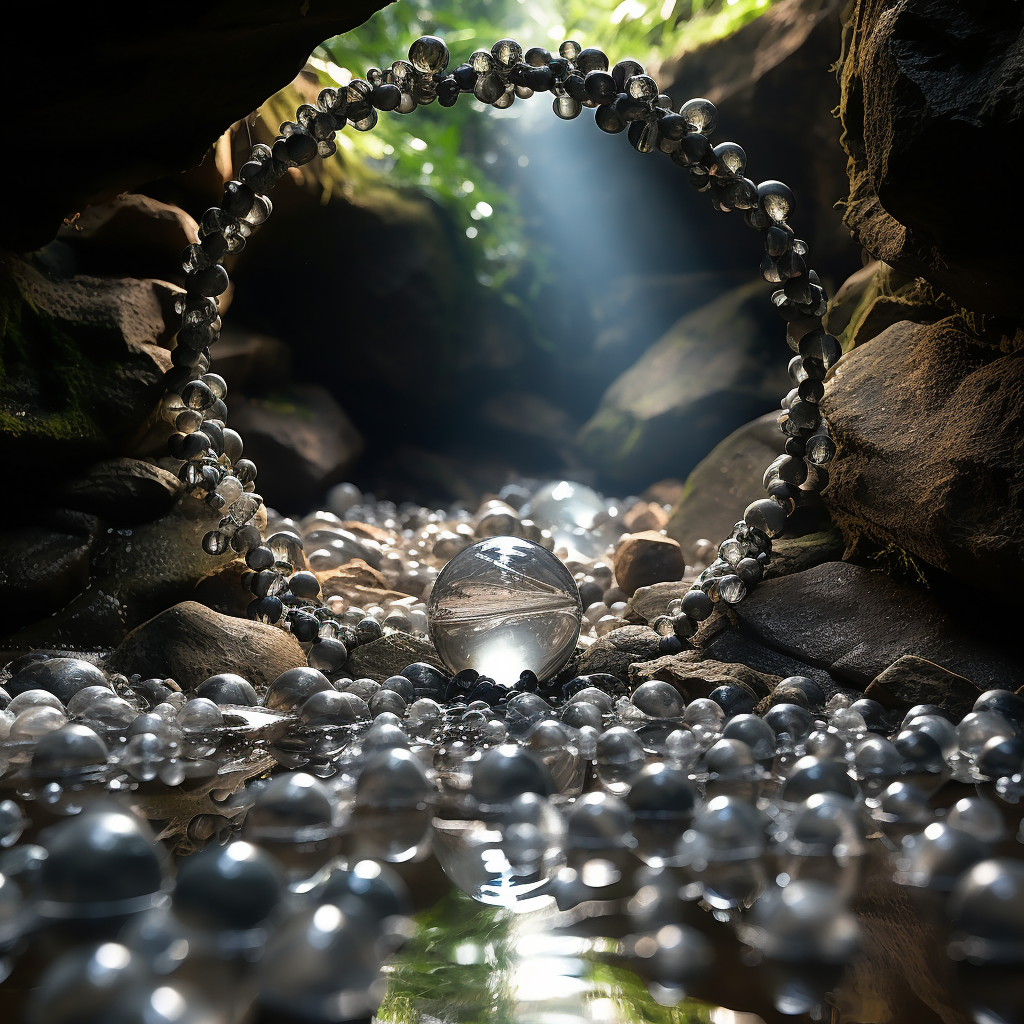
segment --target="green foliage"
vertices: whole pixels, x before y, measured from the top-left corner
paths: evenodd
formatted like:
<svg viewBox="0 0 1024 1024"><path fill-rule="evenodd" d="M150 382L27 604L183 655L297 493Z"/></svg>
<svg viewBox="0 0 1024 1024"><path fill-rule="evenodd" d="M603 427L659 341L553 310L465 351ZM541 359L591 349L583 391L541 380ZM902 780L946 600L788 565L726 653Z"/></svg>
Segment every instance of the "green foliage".
<svg viewBox="0 0 1024 1024"><path fill-rule="evenodd" d="M713 1006L693 999L685 999L673 1006L662 1005L655 1000L648 987L636 974L625 968L605 963L593 963L588 971L587 978L593 986L596 994L611 1000L616 1006L618 1019L629 1024L710 1024Z"/></svg>
<svg viewBox="0 0 1024 1024"><path fill-rule="evenodd" d="M490 49L498 36L513 36L526 46L546 45L554 52L569 32L581 45L603 47L613 62L631 56L652 69L665 59L709 40L726 36L764 12L776 0L555 0L544 5L533 0L402 0L382 10L356 30L325 42L310 58L324 85L345 83L352 77L363 77L369 67L385 67L406 56L407 45L426 32L442 36L450 46L453 68L477 49ZM394 186L416 188L445 206L485 260L480 276L484 283L501 285L525 252L522 222L514 199L500 187L488 163L494 159L488 145L494 121L506 115L463 95L453 108L421 107L411 115L383 114L372 133L340 132L339 149L343 159L357 154ZM528 102L545 103L544 96Z"/></svg>

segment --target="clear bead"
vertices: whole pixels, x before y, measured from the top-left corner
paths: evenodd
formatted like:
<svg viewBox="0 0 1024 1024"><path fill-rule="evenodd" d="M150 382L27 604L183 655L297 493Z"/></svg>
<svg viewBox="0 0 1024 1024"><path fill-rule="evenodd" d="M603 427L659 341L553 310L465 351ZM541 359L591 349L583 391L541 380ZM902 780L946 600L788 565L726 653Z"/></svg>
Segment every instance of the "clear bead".
<svg viewBox="0 0 1024 1024"><path fill-rule="evenodd" d="M680 115L684 117L694 131L706 135L712 134L717 126L718 118L717 108L711 101L704 98L694 98L683 104L679 110Z"/></svg>

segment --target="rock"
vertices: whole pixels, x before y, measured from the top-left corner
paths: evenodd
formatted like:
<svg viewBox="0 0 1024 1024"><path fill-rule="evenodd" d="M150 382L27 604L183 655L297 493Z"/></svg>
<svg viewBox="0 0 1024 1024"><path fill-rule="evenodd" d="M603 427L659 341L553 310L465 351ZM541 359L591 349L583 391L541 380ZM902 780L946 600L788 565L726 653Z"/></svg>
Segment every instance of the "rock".
<svg viewBox="0 0 1024 1024"><path fill-rule="evenodd" d="M287 392L277 394L273 399L236 401L231 405L231 425L244 437L245 453L259 466L259 491L272 506L291 507L308 502L344 477L363 450L363 440L348 418L326 389L315 385L292 385Z"/></svg>
<svg viewBox="0 0 1024 1024"><path fill-rule="evenodd" d="M387 580L382 573L371 567L364 559L356 558L337 568L316 573L324 598L335 596L346 596L345 592L354 587L366 589L388 590Z"/></svg>
<svg viewBox="0 0 1024 1024"><path fill-rule="evenodd" d="M787 182L797 198L796 223L801 236L809 241L816 269L843 278L858 262L858 254L842 222L838 203L848 192L845 160L838 144L839 129L833 113L840 96L831 68L839 54L841 42L840 16L845 0L780 0L739 30L683 52L653 73L663 89L680 102L694 96L706 96L719 107L720 118L717 138L738 140L750 157L749 175L755 180L778 179ZM721 246L721 227L709 218L706 247ZM799 97L799 116L794 116L794 97ZM702 236L692 241L701 249ZM692 229L695 234L702 229L696 222Z"/></svg>
<svg viewBox="0 0 1024 1024"><path fill-rule="evenodd" d="M829 466L830 483L823 497L850 546L863 539L877 546L895 545L930 564L953 574L973 590L983 579L985 592L1021 608L1021 592L1017 582L1024 570L1024 464L1019 455L1024 438L1024 336L1004 337L997 328L977 332L963 318L949 317L929 326L901 322L844 356L832 372L822 405L840 452Z"/></svg>
<svg viewBox="0 0 1024 1024"><path fill-rule="evenodd" d="M654 503L663 506L674 506L679 499L683 490L684 482L675 478L666 478L648 486L641 492L640 497L643 501Z"/></svg>
<svg viewBox="0 0 1024 1024"><path fill-rule="evenodd" d="M778 406L779 399L791 387L779 350L783 335L759 282L734 290L682 318L606 391L594 415L582 428L578 439L585 455L621 486L642 487L653 478L689 471L721 437L756 415Z"/></svg>
<svg viewBox="0 0 1024 1024"><path fill-rule="evenodd" d="M0 614L7 628L16 628L35 618L52 614L83 590L88 581L90 557L98 536L99 524L95 518L81 513L61 512L48 517L48 522L0 532Z"/></svg>
<svg viewBox="0 0 1024 1024"><path fill-rule="evenodd" d="M226 329L222 331L220 339L211 350L212 356L211 370L223 376L229 385L229 396L239 391L250 394L258 394L280 386L281 381L289 379L291 370L292 354L288 346L278 339L246 331Z"/></svg>
<svg viewBox="0 0 1024 1024"><path fill-rule="evenodd" d="M681 579L686 569L685 559L678 543L654 530L632 534L621 541L616 551L614 561L614 572L617 585L630 597L638 588L661 582L668 582Z"/></svg>
<svg viewBox="0 0 1024 1024"><path fill-rule="evenodd" d="M968 676L983 688L999 686L1015 689L1024 683L1024 673L1019 662L960 626L928 593L863 568L841 562L825 564L793 575L765 582L733 610L742 625L766 646L795 655L808 664L827 669L835 678L863 687L904 654L914 654Z"/></svg>
<svg viewBox="0 0 1024 1024"><path fill-rule="evenodd" d="M825 530L793 538L785 536L773 540L771 559L765 573L765 579L794 574L827 562L840 561L847 546L841 534L835 527Z"/></svg>
<svg viewBox="0 0 1024 1024"><path fill-rule="evenodd" d="M982 691L970 680L930 661L910 654L898 659L877 676L868 686L864 695L886 706L904 711L917 704L934 704L946 708L958 719L971 711L974 703Z"/></svg>
<svg viewBox="0 0 1024 1024"><path fill-rule="evenodd" d="M639 502L626 512L623 518L624 531L632 534L650 531L659 531L664 529L668 522L668 515L663 506L655 502Z"/></svg>
<svg viewBox="0 0 1024 1024"><path fill-rule="evenodd" d="M61 31L77 42L62 58L62 79L75 84L72 98L63 90L39 93L37 56L49 44L54 32L53 12L43 7L25 7L18 22L18 44L6 53L0 81L16 109L33 109L41 123L61 123L61 145L74 155L75 173L69 173L66 161L40 159L30 165L34 202L9 204L0 236L0 246L23 251L49 242L63 220L93 203L109 199L139 184L177 173L197 163L226 126L245 116L294 76L309 54L321 41L359 25L384 4L373 0L337 0L300 9L281 0L259 0L248 4L224 3L202 10L189 10L153 31L152 25L133 17L138 11L129 3L117 2L108 7L102 25L84 7L61 10ZM26 164L11 160L3 167L3 194L16 196L25 182ZM126 104L127 68L145 68L145 101ZM169 146L164 127L171 121L177 126L174 144ZM89 116L65 118L69 101Z"/></svg>
<svg viewBox="0 0 1024 1024"><path fill-rule="evenodd" d="M239 617L245 617L248 605L252 599L252 595L242 584L243 573L250 571L242 558L236 558L208 575L198 582L190 598L221 614Z"/></svg>
<svg viewBox="0 0 1024 1024"><path fill-rule="evenodd" d="M194 601L186 601L175 605L134 629L104 662L105 670L130 675L137 673L145 677L172 677L184 688L193 689L210 676L221 673L237 673L261 691L286 670L306 665L306 658L299 644L292 635L270 625L220 614Z"/></svg>
<svg viewBox="0 0 1024 1024"><path fill-rule="evenodd" d="M754 638L736 629L726 629L717 633L699 647L705 656L724 663L742 664L763 675L781 678L797 675L808 676L821 685L828 696L848 687L841 685L825 670L766 646Z"/></svg>
<svg viewBox="0 0 1024 1024"><path fill-rule="evenodd" d="M199 241L198 224L184 210L144 195L125 193L108 202L87 206L72 223L63 224L56 236L74 252L81 272L94 275L155 278L165 280L176 280L182 277L181 254L185 246Z"/></svg>
<svg viewBox="0 0 1024 1024"><path fill-rule="evenodd" d="M778 425L778 412L770 412L740 427L722 441L692 470L673 509L666 529L669 536L679 541L685 556L693 561L695 542L707 538L716 544L727 537L749 503L763 496L762 478L766 469L784 450L785 439Z"/></svg>
<svg viewBox="0 0 1024 1024"><path fill-rule="evenodd" d="M380 682L401 672L406 666L419 662L424 662L444 671L448 671L439 657L432 643L426 638L395 631L367 644L361 645L352 651L345 666L345 674L353 678L371 678Z"/></svg>
<svg viewBox="0 0 1024 1024"><path fill-rule="evenodd" d="M758 696L768 695L780 678L756 671L743 664L725 663L706 657L699 651L684 651L678 654L665 656L647 662L634 664L629 669L629 680L632 687L653 680L661 680L672 683L688 702L700 697L707 697L716 687L729 684L741 684L749 688Z"/></svg>
<svg viewBox="0 0 1024 1024"><path fill-rule="evenodd" d="M667 609L670 601L683 598L690 588L692 577L676 581L657 583L637 589L628 602L627 614L632 620L639 619L649 624L658 616L667 614Z"/></svg>
<svg viewBox="0 0 1024 1024"><path fill-rule="evenodd" d="M171 336L166 320L178 289L159 281L78 276L57 280L46 276L28 262L7 256L0 266L0 303L4 310L4 336L0 364L0 422L7 459L27 465L37 461L47 465L51 474L79 468L96 459L120 455L148 418L162 391L162 376L170 367L170 353L160 345Z"/></svg>
<svg viewBox="0 0 1024 1024"><path fill-rule="evenodd" d="M568 678L604 672L626 681L629 677L629 666L637 662L647 661L658 656L661 637L652 629L646 626L634 625L621 627L601 637L570 663L570 667L562 672Z"/></svg>
<svg viewBox="0 0 1024 1024"><path fill-rule="evenodd" d="M184 486L176 476L166 470L138 459L118 458L95 463L84 474L69 481L63 489L62 497L72 507L99 517L109 525L118 526L134 525L152 520L168 512L176 500L183 492Z"/></svg>
<svg viewBox="0 0 1024 1024"><path fill-rule="evenodd" d="M839 114L843 129L842 143L849 157L850 193L843 218L859 242L875 257L913 277L923 277L969 310L1018 317L1024 308L1020 285L1024 262L1014 231L1008 231L1004 212L985 191L951 185L948 169L949 153L981 153L989 167L1012 167L1024 119L1024 77L1021 73L1020 12L1013 5L965 4L955 0L931 0L926 4L866 0L852 7L844 31Z"/></svg>

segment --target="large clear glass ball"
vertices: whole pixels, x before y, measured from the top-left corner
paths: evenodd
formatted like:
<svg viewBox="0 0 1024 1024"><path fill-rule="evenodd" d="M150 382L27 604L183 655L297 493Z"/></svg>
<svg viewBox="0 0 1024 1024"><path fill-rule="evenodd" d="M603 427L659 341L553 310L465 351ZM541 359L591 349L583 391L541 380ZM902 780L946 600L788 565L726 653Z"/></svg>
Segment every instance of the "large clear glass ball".
<svg viewBox="0 0 1024 1024"><path fill-rule="evenodd" d="M452 558L439 573L431 592L428 613L430 635L442 660L455 673L471 668L508 686L516 682L524 670L532 670L541 681L550 677L566 663L576 646L582 619L582 607L576 582L561 560L536 543L521 538L495 537L473 544Z"/></svg>
<svg viewBox="0 0 1024 1024"><path fill-rule="evenodd" d="M540 488L521 511L523 517L532 520L551 531L556 547L564 547L588 557L598 557L615 537L608 536L608 529L594 529L596 520L607 511L606 504L594 490L582 484L562 480L549 483Z"/></svg>

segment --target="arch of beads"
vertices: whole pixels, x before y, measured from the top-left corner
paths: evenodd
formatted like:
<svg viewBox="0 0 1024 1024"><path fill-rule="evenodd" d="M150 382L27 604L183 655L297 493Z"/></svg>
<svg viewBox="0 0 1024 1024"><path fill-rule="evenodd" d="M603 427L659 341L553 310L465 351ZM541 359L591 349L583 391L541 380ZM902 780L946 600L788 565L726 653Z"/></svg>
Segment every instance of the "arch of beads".
<svg viewBox="0 0 1024 1024"><path fill-rule="evenodd" d="M167 443L171 456L181 461L179 475L191 492L225 517L201 542L211 556L231 549L246 557L250 617L290 629L302 642L319 639L320 619L309 613L320 592L315 576L293 572L299 539L284 533L264 538L257 524L262 500L255 490L256 466L243 456L242 438L227 426L226 382L209 371L211 346L221 333L218 299L229 286L223 259L242 250L250 233L270 216L273 206L266 194L289 169L336 152L335 134L347 126L360 132L374 129L381 110L405 114L434 101L449 108L465 93L500 110L540 93L551 93L553 111L561 119L572 119L591 107L598 128L609 134L624 132L638 153L661 152L687 172L688 181L721 212L742 211L746 223L764 236L763 279L778 286L770 298L785 323L792 356L788 369L795 386L783 400L779 423L786 438L785 451L764 473L765 498L753 501L683 600L675 625L677 634L689 636L719 601L736 604L762 579L773 545L802 498L828 483L825 469L837 451L818 409L827 370L841 357L841 345L821 327L828 297L807 260L808 248L788 223L795 197L783 182L748 178L745 152L736 142L711 143L718 111L708 99L689 99L676 112L640 63L626 59L612 66L603 51L566 40L555 55L541 47L524 50L514 39L502 39L450 71L450 51L440 38L426 35L414 41L407 57L340 88L323 88L316 105L302 104L272 146L256 144L235 179L226 183L221 205L207 210L200 222L200 240L182 253L188 288L176 307L181 316L164 400L177 428Z"/></svg>

